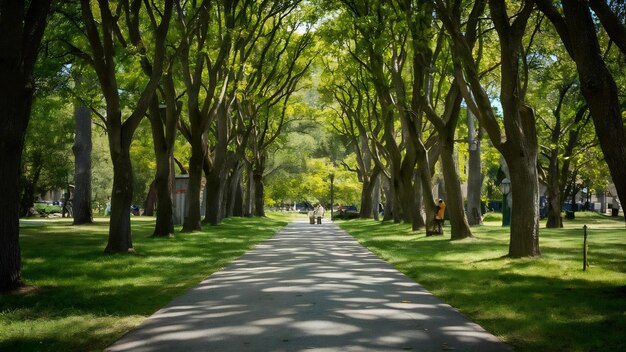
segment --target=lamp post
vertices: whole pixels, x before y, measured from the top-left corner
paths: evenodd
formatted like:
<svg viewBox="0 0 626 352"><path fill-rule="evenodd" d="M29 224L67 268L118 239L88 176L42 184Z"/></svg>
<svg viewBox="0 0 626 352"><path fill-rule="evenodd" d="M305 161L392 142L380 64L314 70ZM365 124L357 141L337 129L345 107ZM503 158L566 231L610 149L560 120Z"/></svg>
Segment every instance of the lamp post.
<svg viewBox="0 0 626 352"><path fill-rule="evenodd" d="M511 218L510 210L511 211L508 203L508 199L511 189L511 182L508 178L504 178L501 182L500 189L503 195L503 200L502 211L503 215L502 220L502 226L509 226Z"/></svg>
<svg viewBox="0 0 626 352"><path fill-rule="evenodd" d="M332 170L329 175L330 183L330 203L331 221L332 221L334 217L333 205L334 203L334 173Z"/></svg>

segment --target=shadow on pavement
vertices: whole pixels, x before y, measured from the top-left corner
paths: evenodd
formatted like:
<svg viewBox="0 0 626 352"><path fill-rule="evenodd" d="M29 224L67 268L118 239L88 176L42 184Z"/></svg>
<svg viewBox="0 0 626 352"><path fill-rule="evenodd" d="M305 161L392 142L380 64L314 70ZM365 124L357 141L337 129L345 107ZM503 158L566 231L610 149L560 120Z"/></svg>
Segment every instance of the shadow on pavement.
<svg viewBox="0 0 626 352"><path fill-rule="evenodd" d="M412 281L387 263L379 259L332 223L317 225L297 222L289 225L269 240L261 244L165 307L105 351L401 351L509 351L510 348Z"/></svg>

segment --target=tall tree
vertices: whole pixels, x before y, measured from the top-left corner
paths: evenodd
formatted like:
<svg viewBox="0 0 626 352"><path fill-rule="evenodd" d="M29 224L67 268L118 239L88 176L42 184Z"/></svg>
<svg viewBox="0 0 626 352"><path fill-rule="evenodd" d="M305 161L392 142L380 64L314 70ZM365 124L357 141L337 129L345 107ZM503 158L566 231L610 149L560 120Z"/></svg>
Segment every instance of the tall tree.
<svg viewBox="0 0 626 352"><path fill-rule="evenodd" d="M282 19L285 15L283 11L290 13L297 2L280 2L265 1L257 3L242 3L241 7L232 9L236 13L235 18L232 41L233 45L230 56L230 61L227 65L233 69L228 71L227 81L229 85L225 90L224 97L217 110L212 128L211 145L205 158L204 169L206 180L206 203L204 223L218 225L227 214L227 207L226 203L229 198L229 191L228 180L237 177L239 162L243 157L251 132L254 127L254 116L248 116L246 111L241 108L242 96L246 96L248 70L254 72L256 67L248 62L251 57L256 54L257 44L263 36L266 27L275 28L269 21L277 22L276 18ZM255 73L249 76L256 77ZM244 123L244 118L249 123Z"/></svg>
<svg viewBox="0 0 626 352"><path fill-rule="evenodd" d="M200 199L203 169L207 160L208 140L208 131L223 104L230 76L229 70L225 67L232 50L233 34L236 22L239 5L240 1L211 1L205 0L198 3L177 4L177 24L184 35L182 49L178 52L181 69L182 80L185 85L187 98L188 123L181 120L182 127L181 132L188 140L192 148L189 164L189 181L186 200L187 213L183 222L183 232L191 232L201 229Z"/></svg>
<svg viewBox="0 0 626 352"><path fill-rule="evenodd" d="M337 123L333 123L333 127L343 138L345 146L354 150L357 166L355 170L362 184L361 191L361 202L359 210L361 218L371 218L378 213L378 201L374 202L373 197L376 187L380 187L377 182L379 175L384 172L380 158L377 154L377 143L381 136L382 124L378 117L377 104L369 79L364 74L363 69L360 65L356 66L348 62L338 61L335 67L327 67L328 72L334 72L334 80L330 86L324 88L341 107L337 114ZM343 71L341 77L337 74L339 70Z"/></svg>
<svg viewBox="0 0 626 352"><path fill-rule="evenodd" d="M91 163L92 141L92 131L91 110L82 102L78 100L74 103L75 137L73 148L75 160L74 180L73 209L73 225L93 223L92 204L91 180L92 170ZM75 79L77 87L80 85L80 76Z"/></svg>
<svg viewBox="0 0 626 352"><path fill-rule="evenodd" d="M3 161L0 167L0 206L0 291L12 290L22 285L21 276L21 254L19 244L19 196L20 168L24 138L30 117L35 87L33 73L38 51L47 22L47 18L52 0L34 0L29 2L23 1L0 1L0 74L1 79L0 92L0 151Z"/></svg>
<svg viewBox="0 0 626 352"><path fill-rule="evenodd" d="M407 56L397 52L403 50L399 43L405 40L406 32L398 32L399 37L394 37L394 27L400 27L397 21L392 20L393 12L389 5L378 2L366 3L355 1L342 1L348 12L352 16L349 37L344 39L344 45L352 57L363 66L368 73L375 88L382 119L384 123L383 140L390 167L391 188L393 196L393 217L395 222L405 221L412 224L415 229L424 225L424 220L421 215L421 209L416 208L414 193L415 166L417 162L417 147L416 126L407 109L397 106L393 90L404 89L398 85L403 83L392 79L388 68L394 65L403 64ZM392 45L396 48L393 64L388 62L389 50ZM399 138L396 124L400 111L403 132ZM405 146L407 147L404 156L402 152ZM396 79L401 70L397 70ZM400 144L398 139L403 139Z"/></svg>
<svg viewBox="0 0 626 352"><path fill-rule="evenodd" d="M149 108L148 118L150 120L156 160L156 170L154 184L157 201L157 207L156 222L153 237L167 237L172 235L174 231L173 204L174 160L174 148L182 106L177 99L171 64L169 69L162 78L160 93L155 92Z"/></svg>
<svg viewBox="0 0 626 352"><path fill-rule="evenodd" d="M311 56L307 57L307 51L313 43L310 27L303 33L298 33L304 27L309 25L291 14L299 2L293 2L291 7L283 7L281 12L276 14L265 27L261 38L254 43L256 55L247 60L250 68L243 84L242 92L238 98L239 113L253 121L250 139L250 145L255 197L255 216L264 216L264 185L263 180L265 171L268 149L282 132L284 127L288 122L288 104L291 96L295 92L302 77L307 73L312 60Z"/></svg>
<svg viewBox="0 0 626 352"><path fill-rule="evenodd" d="M462 98L456 82L453 82L448 92L443 113L441 117L434 110L428 102L424 104L427 115L429 119L437 129L439 137L439 142L442 148L441 155L441 162L444 179L444 183L451 228L451 239L455 240L472 237L472 234L465 214L463 198L459 176L454 156L455 134L460 114L460 106Z"/></svg>
<svg viewBox="0 0 626 352"><path fill-rule="evenodd" d="M626 46L623 34L626 32L626 26L616 18L615 14L600 1L589 1L577 0L559 1L562 13L555 7L553 1L545 0L537 0L538 7L548 18L554 26L569 54L576 64L578 74L581 84L581 91L589 107L598 139L608 166L620 200L626 200L626 136L624 120L618 94L618 88L612 75L603 59L604 55L599 44L596 26L591 13L591 5L609 35L615 42L622 53L626 53Z"/></svg>
<svg viewBox="0 0 626 352"><path fill-rule="evenodd" d="M110 253L121 253L133 251L130 223L130 208L133 197L133 173L130 155L130 148L134 133L147 110L153 94L161 78L165 52L165 41L168 30L173 7L173 0L166 0L162 9L151 8L156 4L145 2L146 16L141 13L142 0L122 1L115 5L103 0L98 0L99 22L94 16L91 0L81 0L82 16L91 53L89 62L96 72L106 103L106 115L101 117L106 127L114 175L111 199L111 217L109 229L109 237L105 252ZM153 55L150 79L139 92L139 97L134 107L125 106L121 95L118 60L117 54L120 47L129 53L135 51L139 58L144 55ZM144 28L140 29L140 25L146 17L150 20L148 25L153 35L154 48L152 53L146 40L138 35ZM130 115L124 118L126 107L130 110ZM158 24L155 13L161 16ZM110 10L112 5L116 7L114 11Z"/></svg>
<svg viewBox="0 0 626 352"><path fill-rule="evenodd" d="M467 209L466 211L469 225L475 225L482 224L481 203L481 191L483 181L481 155L481 144L482 130L480 127L476 128L476 120L470 109L466 109L467 114L468 132L468 145L469 155L468 159L467 198Z"/></svg>
<svg viewBox="0 0 626 352"><path fill-rule="evenodd" d="M511 17L503 0L489 0L491 18L498 35L501 59L500 99L504 115L502 130L493 111L490 100L480 80L479 71L472 52L471 39L462 33L460 15L461 1L455 1L454 6L448 7L442 0L437 0L437 11L452 40L454 52L455 75L464 98L478 118L488 134L493 144L503 155L510 169L512 193L513 197L509 250L509 257L540 256L539 243L539 194L537 164L538 147L535 116L533 110L525 101L528 80L523 41L528 21L533 11L534 1L524 1L518 11ZM478 18L487 4L480 0L475 2L469 18Z"/></svg>

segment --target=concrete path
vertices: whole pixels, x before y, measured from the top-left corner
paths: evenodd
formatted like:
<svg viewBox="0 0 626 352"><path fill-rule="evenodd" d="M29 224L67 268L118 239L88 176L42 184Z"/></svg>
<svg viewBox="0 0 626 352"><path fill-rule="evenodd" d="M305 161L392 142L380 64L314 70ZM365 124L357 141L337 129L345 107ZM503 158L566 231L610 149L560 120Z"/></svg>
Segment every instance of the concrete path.
<svg viewBox="0 0 626 352"><path fill-rule="evenodd" d="M227 352L232 351L439 351L445 350L466 351L510 351L509 347L450 307L360 245L350 236L333 224L313 225L303 222L295 222L209 278L150 317L136 329L128 333L105 351L182 351L186 352L205 351Z"/></svg>

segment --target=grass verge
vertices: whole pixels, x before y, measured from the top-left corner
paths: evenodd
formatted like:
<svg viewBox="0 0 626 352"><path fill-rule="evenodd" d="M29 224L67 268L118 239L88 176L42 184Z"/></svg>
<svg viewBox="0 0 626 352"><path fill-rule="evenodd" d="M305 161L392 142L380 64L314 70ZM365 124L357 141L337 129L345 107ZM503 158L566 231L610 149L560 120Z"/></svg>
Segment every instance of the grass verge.
<svg viewBox="0 0 626 352"><path fill-rule="evenodd" d="M22 294L0 296L0 351L100 351L174 298L224 266L261 241L269 238L288 222L273 218L246 218L226 219L222 225L214 227L205 226L203 231L190 234L178 234L172 238L150 238L154 223L154 218L133 218L132 226L135 255L102 255L107 240L108 224L107 219L97 219L96 225L74 226L67 220L26 220L21 223L21 243L23 262L22 275L34 288Z"/></svg>
<svg viewBox="0 0 626 352"><path fill-rule="evenodd" d="M509 239L508 228L503 228L498 221L471 228L476 238L457 241L449 241L449 227L445 227L446 237L425 237L423 233L411 233L410 226L402 224L386 224L365 220L356 220L336 222L362 244L436 295L519 351L603 351L622 350L626 344L626 232L623 217L616 219L592 213L576 213L577 219L566 222L564 229L540 229L540 246L542 254L541 258L506 259ZM588 225L590 267L586 272L582 271L583 224Z"/></svg>

